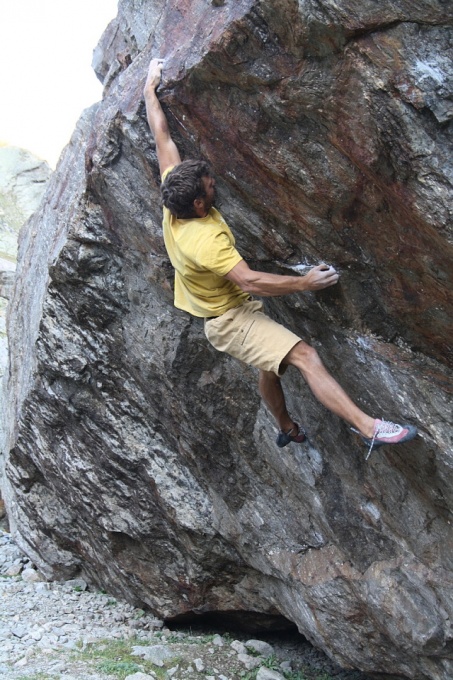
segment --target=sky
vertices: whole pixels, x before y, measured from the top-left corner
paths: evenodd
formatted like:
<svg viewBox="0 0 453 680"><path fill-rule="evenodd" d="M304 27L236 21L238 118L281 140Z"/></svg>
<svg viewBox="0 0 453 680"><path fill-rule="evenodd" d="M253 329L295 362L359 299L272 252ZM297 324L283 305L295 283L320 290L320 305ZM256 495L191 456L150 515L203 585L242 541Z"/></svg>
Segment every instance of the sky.
<svg viewBox="0 0 453 680"><path fill-rule="evenodd" d="M0 0L0 142L25 148L46 161L54 168L62 149L68 142L82 110L102 98L102 86L91 67L93 50L107 25L116 15L118 0Z"/></svg>

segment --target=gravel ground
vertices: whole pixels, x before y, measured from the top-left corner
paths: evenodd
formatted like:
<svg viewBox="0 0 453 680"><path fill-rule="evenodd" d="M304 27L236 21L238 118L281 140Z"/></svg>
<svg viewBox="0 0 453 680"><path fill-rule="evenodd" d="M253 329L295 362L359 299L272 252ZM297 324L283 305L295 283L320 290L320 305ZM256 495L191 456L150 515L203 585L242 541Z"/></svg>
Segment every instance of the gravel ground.
<svg viewBox="0 0 453 680"><path fill-rule="evenodd" d="M59 583L45 581L14 543L9 533L0 530L0 678L11 680L172 680L196 679L215 680L369 680L369 676L358 672L342 671L321 652L312 647L302 636L296 634L247 636L236 631L215 630L197 627L171 630L161 621L143 611L104 593L89 591L85 582L80 579Z"/></svg>

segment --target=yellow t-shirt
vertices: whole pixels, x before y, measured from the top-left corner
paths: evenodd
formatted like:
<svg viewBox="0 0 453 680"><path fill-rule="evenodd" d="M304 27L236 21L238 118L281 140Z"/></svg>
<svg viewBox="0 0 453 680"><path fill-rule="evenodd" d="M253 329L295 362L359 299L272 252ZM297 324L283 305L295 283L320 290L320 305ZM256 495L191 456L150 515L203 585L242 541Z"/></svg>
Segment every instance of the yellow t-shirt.
<svg viewBox="0 0 453 680"><path fill-rule="evenodd" d="M219 316L229 309L240 305L249 295L243 291L235 284L224 277L239 262L243 259L236 249L234 236L219 212L213 207L205 218L178 219L164 206L163 213L163 232L165 245L171 262L175 270L175 286L174 299L176 307L198 317L208 317ZM163 175L162 180L171 169L170 167Z"/></svg>

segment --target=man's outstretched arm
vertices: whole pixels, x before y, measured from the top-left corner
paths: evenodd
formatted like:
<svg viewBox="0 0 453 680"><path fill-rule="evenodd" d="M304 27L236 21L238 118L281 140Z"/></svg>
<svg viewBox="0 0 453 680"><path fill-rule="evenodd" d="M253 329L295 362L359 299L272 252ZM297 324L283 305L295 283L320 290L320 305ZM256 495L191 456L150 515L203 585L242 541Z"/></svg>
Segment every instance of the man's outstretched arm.
<svg viewBox="0 0 453 680"><path fill-rule="evenodd" d="M277 296L306 291L317 291L335 285L338 281L339 275L333 267L324 264L316 266L305 277L280 275L257 271L250 269L243 259L228 273L225 277L240 287L243 291L260 296Z"/></svg>
<svg viewBox="0 0 453 680"><path fill-rule="evenodd" d="M157 97L156 90L160 82L162 69L163 64L161 60L153 59L150 63L148 74L144 90L144 95L148 122L156 143L156 148L161 176L168 167L179 164L181 160L177 147L171 137L166 117L163 111L160 103Z"/></svg>

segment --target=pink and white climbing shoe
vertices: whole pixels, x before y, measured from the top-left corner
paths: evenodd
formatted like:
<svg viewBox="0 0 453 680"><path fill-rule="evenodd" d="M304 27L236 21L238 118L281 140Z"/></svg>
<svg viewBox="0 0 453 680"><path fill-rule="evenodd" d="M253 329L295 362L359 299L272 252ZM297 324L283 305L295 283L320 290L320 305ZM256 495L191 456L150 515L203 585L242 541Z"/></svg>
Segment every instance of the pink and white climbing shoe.
<svg viewBox="0 0 453 680"><path fill-rule="evenodd" d="M373 438L368 438L364 436L352 427L354 432L358 433L364 442L369 448L366 458L367 461L373 449L385 445L397 444L409 441L417 435L417 428L411 425L401 425L388 421L375 419Z"/></svg>

